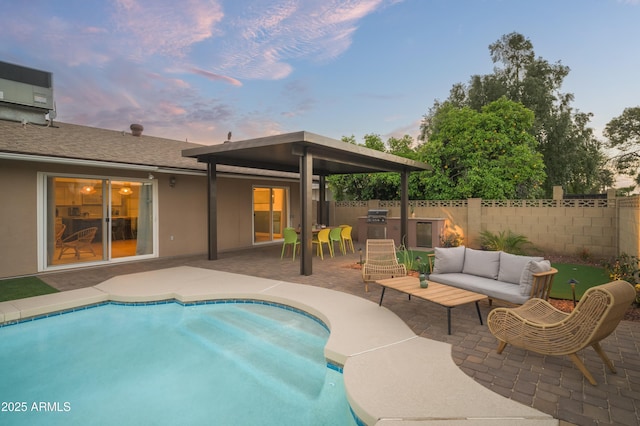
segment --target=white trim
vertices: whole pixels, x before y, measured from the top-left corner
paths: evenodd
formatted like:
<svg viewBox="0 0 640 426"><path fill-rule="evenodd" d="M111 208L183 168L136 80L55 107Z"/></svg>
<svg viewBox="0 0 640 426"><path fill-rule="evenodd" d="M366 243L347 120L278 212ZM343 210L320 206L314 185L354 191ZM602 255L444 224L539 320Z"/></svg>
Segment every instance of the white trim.
<svg viewBox="0 0 640 426"><path fill-rule="evenodd" d="M150 259L159 257L159 218L158 183L157 179L145 179L126 177L69 173L43 172L38 170L37 175L36 201L37 241L37 272L49 272L98 266L103 266L112 264ZM151 254L138 255L116 258L111 258L111 233L103 225L103 243L106 237L107 259L77 263L57 265L48 265L46 256L47 238L46 191L49 176L58 177L69 177L83 179L106 180L109 189L112 181L123 181L147 183L152 184L153 232L153 250ZM111 209L111 191L108 190L108 204L102 208Z"/></svg>
<svg viewBox="0 0 640 426"><path fill-rule="evenodd" d="M194 170L156 166L102 161L96 160L57 157L51 156L44 156L28 154L20 154L0 152L0 159L19 161L26 161L68 165L89 166L127 170L150 171L161 173L200 176L206 176L207 170Z"/></svg>
<svg viewBox="0 0 640 426"><path fill-rule="evenodd" d="M93 166L131 170L152 171L160 171L159 166L150 166L120 163L106 162L102 161L68 158L55 157L49 156L38 156L26 154L17 154L2 152L0 152L0 159L40 162L58 164L86 166Z"/></svg>
<svg viewBox="0 0 640 426"><path fill-rule="evenodd" d="M23 154L0 152L0 159L19 161L26 161L68 165L85 166L89 166L127 170L132 170L172 174L198 176L207 176L207 170L200 170L136 164L112 162L94 160L49 156L45 155ZM275 181L298 182L299 178L294 176L290 177L282 177L259 174L255 174L230 171L217 171L218 175L222 175L227 178L248 179L263 179Z"/></svg>
<svg viewBox="0 0 640 426"><path fill-rule="evenodd" d="M46 235L47 231L45 210L44 205L46 189L46 173L42 172L37 172L36 198L36 235L37 243L36 247L37 253L37 271L39 272L44 271L44 265L46 265Z"/></svg>

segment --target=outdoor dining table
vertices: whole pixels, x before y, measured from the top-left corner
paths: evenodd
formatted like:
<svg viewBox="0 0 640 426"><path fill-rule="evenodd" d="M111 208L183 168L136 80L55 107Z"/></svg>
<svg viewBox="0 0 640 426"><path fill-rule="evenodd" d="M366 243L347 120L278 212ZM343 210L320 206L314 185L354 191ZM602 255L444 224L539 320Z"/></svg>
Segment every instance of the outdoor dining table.
<svg viewBox="0 0 640 426"><path fill-rule="evenodd" d="M336 228L336 226L327 226L323 227L312 227L312 232L313 234L317 234L319 232L324 229L328 229L330 230L334 228ZM295 229L296 233L301 234L302 231L301 228L297 228ZM343 226L339 226L340 228Z"/></svg>

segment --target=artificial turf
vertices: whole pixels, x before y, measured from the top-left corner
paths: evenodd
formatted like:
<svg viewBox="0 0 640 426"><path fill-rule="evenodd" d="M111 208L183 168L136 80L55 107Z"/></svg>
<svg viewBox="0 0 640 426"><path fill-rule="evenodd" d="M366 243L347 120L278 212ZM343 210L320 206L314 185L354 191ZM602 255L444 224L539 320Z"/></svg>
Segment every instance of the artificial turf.
<svg viewBox="0 0 640 426"><path fill-rule="evenodd" d="M550 296L557 299L572 299L572 290L569 281L573 279L578 282L575 284L576 300L580 299L586 290L594 286L604 284L611 281L605 269L601 267L579 264L552 263L552 267L558 269L558 273L555 275Z"/></svg>
<svg viewBox="0 0 640 426"><path fill-rule="evenodd" d="M58 292L58 290L50 286L35 276L29 277L13 278L2 280L0 280L0 302L5 301L18 299L47 294Z"/></svg>

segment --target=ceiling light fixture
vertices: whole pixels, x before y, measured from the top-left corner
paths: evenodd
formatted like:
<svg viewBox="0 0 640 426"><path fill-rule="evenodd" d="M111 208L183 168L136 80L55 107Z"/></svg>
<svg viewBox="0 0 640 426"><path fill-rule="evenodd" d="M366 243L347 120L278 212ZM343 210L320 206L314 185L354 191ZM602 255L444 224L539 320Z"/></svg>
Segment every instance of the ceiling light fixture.
<svg viewBox="0 0 640 426"><path fill-rule="evenodd" d="M91 185L86 185L81 188L82 195L83 194L93 194L96 192L95 188Z"/></svg>
<svg viewBox="0 0 640 426"><path fill-rule="evenodd" d="M133 192L131 187L126 186L121 188L120 187L119 194L124 195L131 195L132 193Z"/></svg>

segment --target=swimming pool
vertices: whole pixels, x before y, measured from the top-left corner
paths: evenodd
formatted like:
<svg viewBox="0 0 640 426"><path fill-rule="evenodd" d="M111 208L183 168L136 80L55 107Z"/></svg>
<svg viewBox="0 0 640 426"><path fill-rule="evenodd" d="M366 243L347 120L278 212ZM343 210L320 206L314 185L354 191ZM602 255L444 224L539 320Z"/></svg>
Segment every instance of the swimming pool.
<svg viewBox="0 0 640 426"><path fill-rule="evenodd" d="M341 372L327 365L323 352L329 333L324 324L310 316L265 302L218 303L185 305L174 302L140 306L107 303L88 309L0 328L0 424L262 424L355 425L346 398Z"/></svg>

